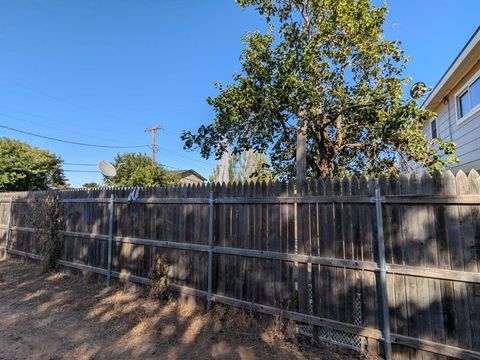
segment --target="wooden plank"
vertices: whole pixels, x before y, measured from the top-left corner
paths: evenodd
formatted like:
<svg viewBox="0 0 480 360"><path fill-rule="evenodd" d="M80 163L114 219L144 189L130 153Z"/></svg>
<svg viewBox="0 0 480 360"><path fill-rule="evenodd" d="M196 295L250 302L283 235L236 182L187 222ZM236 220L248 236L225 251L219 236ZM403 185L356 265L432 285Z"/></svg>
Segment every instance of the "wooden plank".
<svg viewBox="0 0 480 360"><path fill-rule="evenodd" d="M355 300L357 296L356 285L356 273L351 269L344 268L343 271L344 284L343 297L343 306L344 310L340 314L340 320L345 322L354 324L356 323L355 304ZM344 214L342 218L343 246L343 258L346 260L354 260L354 236L352 224L352 209L356 204L346 204L346 203L342 205L342 210ZM345 176L342 180L342 196L351 196L352 192L351 188L352 186L349 178Z"/></svg>
<svg viewBox="0 0 480 360"><path fill-rule="evenodd" d="M319 219L318 204L314 203L309 205L309 241L310 245L309 252L310 256L318 256L319 240ZM316 282L318 275L318 265L309 263L310 269L310 278L309 282L311 291L311 298L309 299L310 311L310 315L316 316L318 313L316 298L318 294L316 291ZM314 180L311 180L308 188L310 194L316 196L318 193L318 182ZM312 333L313 339L318 339L318 327L313 326Z"/></svg>
<svg viewBox="0 0 480 360"><path fill-rule="evenodd" d="M331 295L333 299L331 310L331 318L340 322L340 314L344 314L345 310L343 303L345 281L344 276L344 270L339 268L333 268L335 269L330 269L332 278L332 285L333 291ZM343 211L342 204L333 204L333 214L334 218L333 229L334 234L333 239L334 243L333 245L334 257L338 259L344 259L344 243L342 221L343 223ZM333 177L333 194L342 197L341 180L337 177Z"/></svg>
<svg viewBox="0 0 480 360"><path fill-rule="evenodd" d="M116 198L115 202L120 204L186 204L208 204L209 198L185 197L181 197L151 198L139 198L133 202L129 201L127 197L123 197L121 198ZM62 199L61 203L101 203L108 204L110 199L106 198L81 198L77 199L73 198L69 198L65 199ZM178 188L181 189L181 187Z"/></svg>
<svg viewBox="0 0 480 360"><path fill-rule="evenodd" d="M322 303L320 315L327 318L332 319L333 317L333 310L335 299L332 297L334 288L332 270L330 267L320 266L319 287L319 294L322 294L321 303ZM334 258L335 255L334 250L334 204L325 204L324 209L323 225L324 233L323 240L320 244L320 254L324 257ZM325 184L324 192L326 196L331 196L333 193L333 182L331 178L326 178L324 186Z"/></svg>
<svg viewBox="0 0 480 360"><path fill-rule="evenodd" d="M324 205L316 203L314 211L314 229L311 244L311 256L320 256L321 243L324 241L323 234ZM320 283L321 267L317 264L310 262L312 270L311 269L312 297L313 302L312 305L312 314L315 316L325 316L321 311L322 301L322 295ZM318 179L314 188L316 195L324 195L325 187L322 179ZM318 328L314 326L313 333L314 338L318 336Z"/></svg>
<svg viewBox="0 0 480 360"><path fill-rule="evenodd" d="M208 190L210 194L209 200L208 217L208 252L207 289L207 310L211 310L211 306L213 287L213 259L214 237L214 220L215 202L213 188L212 190L209 186L207 190Z"/></svg>
<svg viewBox="0 0 480 360"><path fill-rule="evenodd" d="M247 199L242 197L219 197L215 200L220 204L243 203L257 204L270 203L362 203L369 204L371 199L367 196L312 196L294 196L266 197L252 197ZM384 203L397 204L424 204L429 203L433 204L456 205L480 205L480 197L478 194L457 196L447 195L441 195L406 194L395 196L387 196ZM181 204L185 203L194 204L208 204L208 197L203 198L189 197L180 198L172 197L167 198L141 198L135 201L135 203L142 204ZM68 199L63 199L62 202L69 203L103 203L108 204L108 199L102 198L93 198L75 199L72 198ZM127 198L117 198L116 203L128 203ZM15 202L21 202L21 200L15 200Z"/></svg>
<svg viewBox="0 0 480 360"><path fill-rule="evenodd" d="M8 247L10 242L11 232L12 219L13 209L13 198L11 197L9 201L9 207L7 221L6 229L7 231L5 235L4 245L3 250L4 248L4 255L3 257L6 261L8 252Z"/></svg>
<svg viewBox="0 0 480 360"><path fill-rule="evenodd" d="M247 199L241 198L226 198L222 197L217 199L218 203L261 203L321 203L362 203L366 204L370 203L370 196L315 196L311 195L301 197L293 196L269 198L260 197ZM385 203L390 204L431 204L454 205L480 205L480 196L476 195L451 196L447 195L436 195L410 194L401 194L403 195L389 196L385 197Z"/></svg>
<svg viewBox="0 0 480 360"><path fill-rule="evenodd" d="M219 234L218 243L221 246L226 246L227 242L226 241L228 228L227 205L223 204L219 204L215 207L217 208L218 230L218 236ZM217 269L217 284L218 286L215 292L225 296L226 288L226 262L224 256L218 256ZM216 199L221 196L225 196L227 191L225 182L218 187L218 194L216 195Z"/></svg>
<svg viewBox="0 0 480 360"><path fill-rule="evenodd" d="M259 298L258 302L262 304L268 304L269 298L269 292L268 292L270 284L266 284L268 281L268 271L269 271L267 262L263 260L259 261L260 274L261 274L258 282L259 290ZM261 214L259 218L260 231L261 237L258 239L260 240L258 244L260 250L268 250L268 203L262 203L259 210ZM260 189L261 196L267 197L268 193L268 184L262 181ZM267 281L264 279L267 278Z"/></svg>
<svg viewBox="0 0 480 360"><path fill-rule="evenodd" d="M450 324L451 328L448 332L450 335L450 344L456 346L469 348L471 345L471 338L469 329L465 327L465 316L468 309L465 303L466 293L466 288L465 284L453 283L453 307L448 310L453 311L456 321ZM464 270L463 251L461 241L458 241L461 233L458 208L456 205L452 207L447 207L445 213L447 244L450 256L452 270ZM456 180L454 175L449 170L443 174L444 182L444 194L449 195L456 195Z"/></svg>
<svg viewBox="0 0 480 360"><path fill-rule="evenodd" d="M418 216L419 206L409 206L404 208L403 215L407 222L406 226L402 227L405 251L404 250L405 264L412 266L419 266L422 248L422 241L419 234ZM405 288L406 294L408 319L407 317L408 329L408 336L419 338L420 334L419 328L420 314L418 310L418 285L415 277L405 277L406 284ZM420 186L418 177L414 174L410 174L407 186L401 188L402 193L413 194L417 193L417 188ZM422 353L416 349L410 349L410 354L412 359L422 359Z"/></svg>
<svg viewBox="0 0 480 360"><path fill-rule="evenodd" d="M443 324L442 296L441 291L441 282L436 279L429 278L427 281L428 303L426 310L430 315L430 319L431 327L429 340L435 341L441 343L445 343L445 336ZM439 264L439 258L435 227L435 219L434 206L430 205L424 205L425 216L424 221L425 232L424 247L423 253L425 267L438 268ZM432 177L425 173L421 178L421 190L422 194L435 194L435 190Z"/></svg>
<svg viewBox="0 0 480 360"><path fill-rule="evenodd" d="M310 246L309 229L309 203L301 203L297 204L297 238L298 254L303 255L309 255ZM298 262L297 268L298 270L298 296L299 306L298 310L300 313L309 314L308 267L308 263ZM305 183L302 189L297 189L299 197L310 196L309 184Z"/></svg>
<svg viewBox="0 0 480 360"><path fill-rule="evenodd" d="M480 352L473 351L443 344L431 341L411 337L397 334L393 334L393 339L397 344L401 344L421 350L456 358L460 359L471 360L480 358Z"/></svg>
<svg viewBox="0 0 480 360"><path fill-rule="evenodd" d="M242 241L245 229L244 208L244 204L236 204L232 206L232 239L233 241L232 246L237 247L243 247ZM243 286L244 280L243 263L243 259L237 256L234 259L234 268L232 273L234 277L233 281L235 285L233 294L235 298L243 299ZM234 196L244 197L244 188L242 183L236 183L236 186L232 190Z"/></svg>
<svg viewBox="0 0 480 360"><path fill-rule="evenodd" d="M418 301L417 306L417 310L419 321L417 324L420 338L429 340L433 340L432 333L432 326L430 312L430 305L429 286L428 279L421 277L416 278L417 286L417 297ZM418 240L421 245L421 250L419 256L419 262L417 266L425 267L430 254L427 252L432 250L429 243L429 231L427 221L429 220L428 215L428 208L424 205L420 205L416 207L417 209L417 220L418 224L417 229ZM416 192L421 195L424 191L423 187L429 183L429 175L425 173L418 177ZM433 354L426 352L422 353L423 360L429 360L434 358Z"/></svg>
<svg viewBox="0 0 480 360"><path fill-rule="evenodd" d="M276 308L264 305L258 304L218 295L215 295L215 301L221 303L255 311L274 316L280 316L284 318L293 320L298 322L312 324L316 326L328 327L329 328L363 336L375 339L380 339L380 332L376 329L342 323L338 321L308 315L301 313Z"/></svg>
<svg viewBox="0 0 480 360"><path fill-rule="evenodd" d="M363 324L368 327L378 328L378 323L377 308L378 310L377 300L375 274L369 272L363 271L361 284L362 294L362 314ZM370 204L361 206L360 210L360 217L359 221L362 246L362 260L374 261L373 240L374 235L373 228L375 218L374 207L371 202ZM359 181L359 193L363 195L372 195L376 185L375 182L363 175ZM379 341L368 339L367 349L374 353L379 353Z"/></svg>
<svg viewBox="0 0 480 360"><path fill-rule="evenodd" d="M269 227L269 244L268 251L281 252L281 204L274 204L270 206L271 210L269 215L271 223ZM275 260L271 260L271 264L273 269L273 286L272 290L273 294L272 305L278 308L282 308L282 300L281 302L282 290L281 282L282 274L282 266L281 261ZM273 196L279 196L281 192L281 184L278 182L274 182L271 186L271 192Z"/></svg>
<svg viewBox="0 0 480 360"><path fill-rule="evenodd" d="M400 275L406 275L425 278L454 281L472 283L480 283L480 273L468 272L434 268L421 267L402 265L391 264L387 266L387 272L390 273Z"/></svg>
<svg viewBox="0 0 480 360"><path fill-rule="evenodd" d="M467 287L470 312L470 319L471 323L470 326L472 337L472 350L480 351L480 330L480 283L475 284L468 284ZM465 270L480 271L480 206L472 206L470 209L473 228L473 237L474 239L471 244L471 249L474 256L474 260ZM469 189L470 194L480 195L480 177L476 170L471 170L468 175Z"/></svg>
<svg viewBox="0 0 480 360"><path fill-rule="evenodd" d="M477 271L475 258L474 240L473 228L470 209L466 207L458 206L456 212L459 232L455 237L460 238L457 245L461 247L459 250L462 254L462 262L461 270L472 271ZM472 345L472 337L479 334L471 334L471 327L469 297L469 292L466 283L454 283L456 308L456 311L459 322L457 329L459 335L459 347L471 349ZM467 177L464 172L460 170L455 177L456 194L469 194L469 185ZM474 309L474 317L476 311ZM474 295L472 290L472 295Z"/></svg>
<svg viewBox="0 0 480 360"><path fill-rule="evenodd" d="M250 204L246 204L244 208L245 214L245 223L244 236L242 243L245 248L250 249L254 248L255 234L254 232L255 228L255 211L254 207ZM246 257L242 257L245 264L245 275L243 293L243 300L253 301L254 286L252 286L254 276L252 276L253 270L253 259ZM254 182L250 182L246 185L245 196L250 197L254 196Z"/></svg>

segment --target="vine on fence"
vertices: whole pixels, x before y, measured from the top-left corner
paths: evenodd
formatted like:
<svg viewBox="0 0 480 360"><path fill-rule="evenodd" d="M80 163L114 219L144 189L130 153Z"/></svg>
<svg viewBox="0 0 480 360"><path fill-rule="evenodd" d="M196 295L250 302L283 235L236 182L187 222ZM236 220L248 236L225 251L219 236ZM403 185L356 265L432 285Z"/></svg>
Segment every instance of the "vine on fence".
<svg viewBox="0 0 480 360"><path fill-rule="evenodd" d="M60 258L64 240L63 230L65 221L64 220L62 205L58 195L50 192L46 196L36 197L28 202L28 219L31 227L35 228L34 236L36 243L41 243L41 254L43 257L43 265L44 271L56 271L58 268L58 261Z"/></svg>
<svg viewBox="0 0 480 360"><path fill-rule="evenodd" d="M168 287L168 275L170 267L170 264L167 258L163 255L159 255L156 259L150 270L149 274L149 278L152 282L150 292L151 297L157 300L163 301L167 301L171 298L171 293Z"/></svg>

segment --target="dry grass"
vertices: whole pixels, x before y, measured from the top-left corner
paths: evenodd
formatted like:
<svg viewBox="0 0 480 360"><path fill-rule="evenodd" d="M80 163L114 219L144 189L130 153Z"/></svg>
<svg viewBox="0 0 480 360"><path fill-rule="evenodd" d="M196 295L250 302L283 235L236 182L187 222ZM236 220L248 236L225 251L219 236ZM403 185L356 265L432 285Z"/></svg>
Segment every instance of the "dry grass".
<svg viewBox="0 0 480 360"><path fill-rule="evenodd" d="M141 293L122 288L105 288L98 284L89 283L83 279L64 274L43 274L38 265L9 261L0 261L0 359L137 359L194 359L344 359L359 358L359 354L342 350L324 344L314 348L302 344L288 334L289 324L280 319L275 321L259 320L258 315L222 306L216 306L210 315L193 306L174 301L164 304L152 300Z"/></svg>

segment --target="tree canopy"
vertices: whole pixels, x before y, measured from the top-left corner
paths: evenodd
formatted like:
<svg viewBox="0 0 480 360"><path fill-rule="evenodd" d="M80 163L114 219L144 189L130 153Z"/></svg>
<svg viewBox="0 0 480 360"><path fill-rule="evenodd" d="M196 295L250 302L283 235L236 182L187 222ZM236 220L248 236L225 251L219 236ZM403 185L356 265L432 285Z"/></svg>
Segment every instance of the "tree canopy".
<svg viewBox="0 0 480 360"><path fill-rule="evenodd" d="M400 48L400 42L384 39L382 27L387 14L387 5L376 7L368 0L237 0L242 7L252 6L265 17L271 29L265 34L255 31L242 37L245 47L241 56L241 73L234 75L234 84L224 85L216 83L219 95L206 99L216 113L212 123L200 127L197 132L183 131L182 136L186 148L199 148L203 157L220 157L229 147L236 153L251 149L269 155L274 169L280 176L294 174L296 133L299 129L306 134L306 156L308 173L316 176L339 175L345 173L398 174L398 156L407 161L418 161L431 172L442 170L447 163L456 162L455 145L438 138L430 140L421 132L425 122L435 114L419 107L416 100L404 96L403 89L412 80L403 74L409 59Z"/></svg>
<svg viewBox="0 0 480 360"><path fill-rule="evenodd" d="M50 188L57 188L66 186L66 180L62 168L63 160L54 154L46 150L40 149L19 141L2 137L0 140L0 191L23 191L46 190Z"/></svg>
<svg viewBox="0 0 480 360"><path fill-rule="evenodd" d="M82 185L83 188L96 188L100 186L98 183L94 182L87 182Z"/></svg>
<svg viewBox="0 0 480 360"><path fill-rule="evenodd" d="M126 152L128 153L116 154L113 166L117 169L117 173L115 177L109 178L104 177L105 182L111 182L117 186L165 186L177 183L179 179L177 175L170 173L166 169L159 165L153 165L150 157L142 153Z"/></svg>

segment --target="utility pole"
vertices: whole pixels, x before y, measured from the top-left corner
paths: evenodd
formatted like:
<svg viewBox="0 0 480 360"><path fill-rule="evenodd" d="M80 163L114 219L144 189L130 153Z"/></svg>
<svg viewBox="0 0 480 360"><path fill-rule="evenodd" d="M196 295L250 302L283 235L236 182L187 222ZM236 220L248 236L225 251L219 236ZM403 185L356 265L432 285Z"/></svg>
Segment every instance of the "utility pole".
<svg viewBox="0 0 480 360"><path fill-rule="evenodd" d="M152 136L152 143L151 147L152 151L152 165L155 166L156 164L155 155L157 150L156 139L156 132L159 130L164 130L164 128L162 126L158 125L157 126L149 128L146 129L145 132L151 132Z"/></svg>

